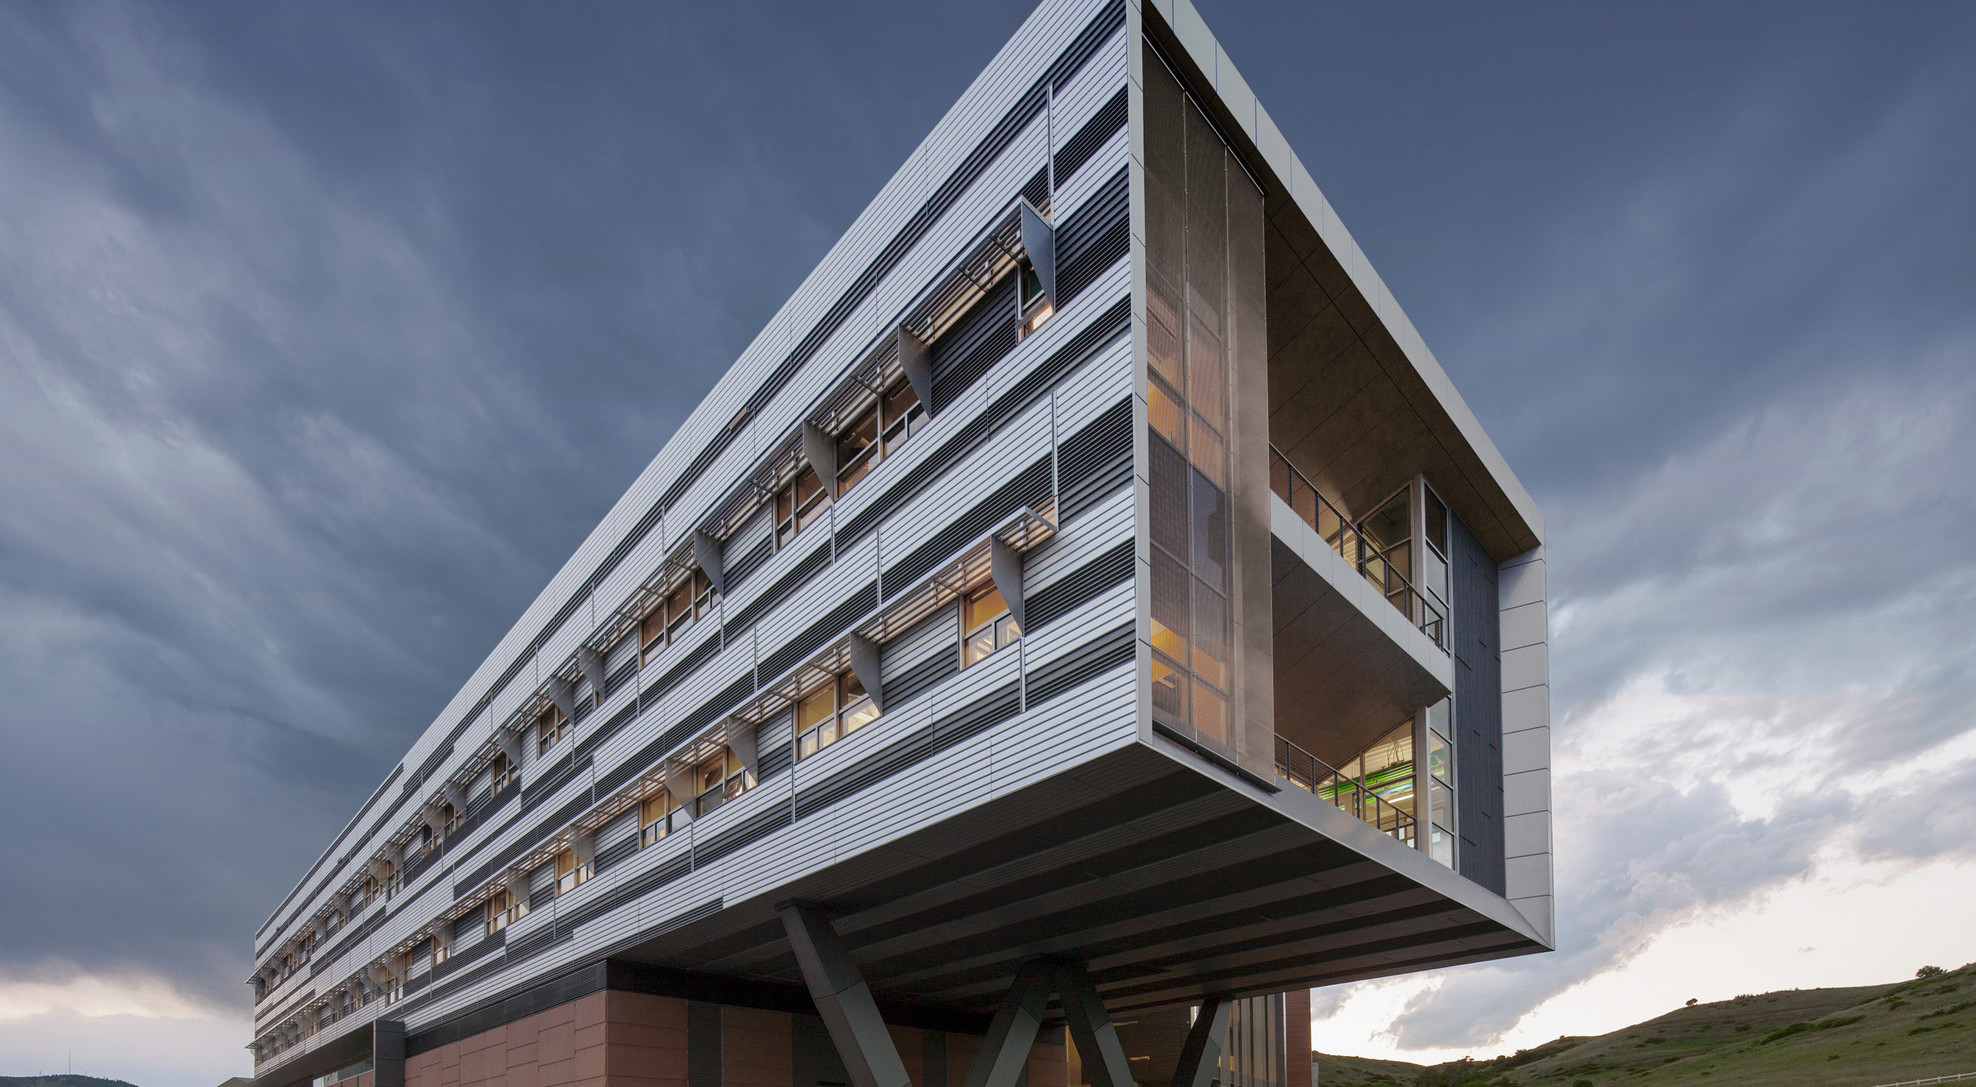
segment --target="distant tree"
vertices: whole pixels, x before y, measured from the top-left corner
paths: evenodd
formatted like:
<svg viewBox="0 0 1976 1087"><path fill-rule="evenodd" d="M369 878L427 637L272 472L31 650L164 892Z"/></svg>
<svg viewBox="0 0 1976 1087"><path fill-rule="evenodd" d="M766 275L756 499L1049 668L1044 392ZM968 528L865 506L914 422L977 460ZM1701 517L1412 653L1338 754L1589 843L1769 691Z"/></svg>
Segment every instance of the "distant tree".
<svg viewBox="0 0 1976 1087"><path fill-rule="evenodd" d="M1925 965L1916 971L1915 978L1920 979L1928 979L1942 976L1948 972L1942 967L1931 965Z"/></svg>

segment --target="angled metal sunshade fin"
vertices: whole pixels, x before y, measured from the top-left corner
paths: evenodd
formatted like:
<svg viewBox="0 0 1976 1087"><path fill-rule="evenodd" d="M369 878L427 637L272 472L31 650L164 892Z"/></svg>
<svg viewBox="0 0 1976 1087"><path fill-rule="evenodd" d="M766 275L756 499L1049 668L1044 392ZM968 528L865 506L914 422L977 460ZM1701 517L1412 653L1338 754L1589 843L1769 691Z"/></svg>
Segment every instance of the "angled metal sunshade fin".
<svg viewBox="0 0 1976 1087"><path fill-rule="evenodd" d="M589 680L596 698L601 702L606 684L606 672L604 658L597 650L588 645L578 646L577 655L578 663L584 677Z"/></svg>
<svg viewBox="0 0 1976 1087"><path fill-rule="evenodd" d="M723 544L703 529L696 529L693 536L693 558L717 591L726 594Z"/></svg>
<svg viewBox="0 0 1976 1087"><path fill-rule="evenodd" d="M834 498L836 493L835 483L837 476L837 447L834 438L812 422L805 421L801 426L801 440L804 456Z"/></svg>
<svg viewBox="0 0 1976 1087"><path fill-rule="evenodd" d="M902 325L897 331L897 353L900 365L920 402L930 417L934 414L933 385L929 346L907 327Z"/></svg>
<svg viewBox="0 0 1976 1087"><path fill-rule="evenodd" d="M1054 249L1054 228L1025 198L1019 200L1021 241L1026 255L1039 280L1042 293L1052 307L1058 306Z"/></svg>
<svg viewBox="0 0 1976 1087"><path fill-rule="evenodd" d="M856 676L878 711L882 714L885 708L879 646L873 639L854 630L850 635L848 647L851 666Z"/></svg>
<svg viewBox="0 0 1976 1087"><path fill-rule="evenodd" d="M737 717L729 717L724 724L724 737L726 745L742 763L749 774L758 774L759 756L757 726Z"/></svg>
<svg viewBox="0 0 1976 1087"><path fill-rule="evenodd" d="M990 538L990 564L991 578L1019 629L1027 630L1026 611L1024 606L1022 553L998 535Z"/></svg>
<svg viewBox="0 0 1976 1087"><path fill-rule="evenodd" d="M664 778L665 788L672 796L686 820L690 822L692 818L691 806L694 796L692 768L669 759L665 765Z"/></svg>
<svg viewBox="0 0 1976 1087"><path fill-rule="evenodd" d="M561 712L566 720L573 719L575 710L574 699L574 684L562 677L555 677L550 682L548 693L551 701Z"/></svg>

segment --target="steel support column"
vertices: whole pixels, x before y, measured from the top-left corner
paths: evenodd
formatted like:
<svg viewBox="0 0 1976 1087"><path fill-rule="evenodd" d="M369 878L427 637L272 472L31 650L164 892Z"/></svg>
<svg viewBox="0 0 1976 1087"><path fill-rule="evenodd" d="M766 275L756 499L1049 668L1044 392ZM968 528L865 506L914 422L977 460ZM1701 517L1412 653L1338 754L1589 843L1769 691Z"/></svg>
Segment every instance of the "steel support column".
<svg viewBox="0 0 1976 1087"><path fill-rule="evenodd" d="M842 947L842 942L826 914L813 906L791 903L777 907L808 989L854 1087L911 1087L909 1077L860 971Z"/></svg>
<svg viewBox="0 0 1976 1087"><path fill-rule="evenodd" d="M996 1012L964 1083L964 1087L1014 1087L1038 1035L1053 982L1053 965L1033 960L1020 969L1000 1008Z"/></svg>
<svg viewBox="0 0 1976 1087"><path fill-rule="evenodd" d="M1133 1087L1133 1079L1117 1033L1099 996L1090 982L1082 964L1074 961L1057 963L1055 971L1057 992L1088 1081L1092 1087Z"/></svg>
<svg viewBox="0 0 1976 1087"><path fill-rule="evenodd" d="M1220 996L1209 996L1204 998L1183 1046L1173 1079L1173 1087L1207 1087L1216 1077L1223 1051L1223 1041L1227 1035L1232 1002Z"/></svg>

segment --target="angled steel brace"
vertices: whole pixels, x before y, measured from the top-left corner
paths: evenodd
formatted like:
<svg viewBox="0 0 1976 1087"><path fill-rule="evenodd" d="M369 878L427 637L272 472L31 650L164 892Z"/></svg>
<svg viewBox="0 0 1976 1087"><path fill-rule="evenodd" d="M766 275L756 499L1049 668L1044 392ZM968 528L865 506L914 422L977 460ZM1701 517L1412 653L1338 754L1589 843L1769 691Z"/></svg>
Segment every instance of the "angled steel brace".
<svg viewBox="0 0 1976 1087"><path fill-rule="evenodd" d="M964 1087L1014 1087L1037 1038L1054 979L1054 965L1037 959L1025 964L1019 971L1001 1006L996 1012L964 1083Z"/></svg>
<svg viewBox="0 0 1976 1087"><path fill-rule="evenodd" d="M1117 1033L1099 996L1090 982L1082 964L1074 961L1056 964L1056 988L1088 1080L1092 1087L1133 1087L1133 1079Z"/></svg>
<svg viewBox="0 0 1976 1087"><path fill-rule="evenodd" d="M1217 1078L1222 1052L1222 1045L1227 1033L1232 1002L1222 996L1209 996L1204 998L1183 1046L1173 1079L1173 1087L1207 1087Z"/></svg>
<svg viewBox="0 0 1976 1087"><path fill-rule="evenodd" d="M850 959L827 915L812 905L785 903L777 907L810 993L854 1087L912 1087L904 1065L876 1007L872 994L854 962Z"/></svg>

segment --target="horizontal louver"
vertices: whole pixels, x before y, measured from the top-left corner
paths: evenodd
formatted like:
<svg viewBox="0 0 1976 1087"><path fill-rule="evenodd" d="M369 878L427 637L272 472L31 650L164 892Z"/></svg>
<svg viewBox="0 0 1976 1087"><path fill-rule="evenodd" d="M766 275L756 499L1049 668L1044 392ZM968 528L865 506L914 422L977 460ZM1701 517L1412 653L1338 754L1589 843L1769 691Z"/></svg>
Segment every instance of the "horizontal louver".
<svg viewBox="0 0 1976 1087"><path fill-rule="evenodd" d="M595 832L594 870L600 874L635 852L638 846L638 821L639 811L635 806L613 819Z"/></svg>
<svg viewBox="0 0 1976 1087"><path fill-rule="evenodd" d="M1132 479L1131 400L1124 400L1105 411L1062 443L1059 452L1059 523L1067 522Z"/></svg>
<svg viewBox="0 0 1976 1087"><path fill-rule="evenodd" d="M1020 509L1045 505L1050 494L1050 463L1046 456L1034 462L905 557L884 571L884 583L890 596L909 588L931 569Z"/></svg>
<svg viewBox="0 0 1976 1087"><path fill-rule="evenodd" d="M539 866L529 873L527 898L530 909L534 909L546 904L556 896L556 879L554 862L549 862Z"/></svg>
<svg viewBox="0 0 1976 1087"><path fill-rule="evenodd" d="M1026 597L1026 608L1030 631L1039 630L1055 619L1072 611L1128 579L1131 575L1134 561L1134 542L1128 539L1042 589Z"/></svg>
<svg viewBox="0 0 1976 1087"><path fill-rule="evenodd" d="M1094 154L1124 128L1128 114L1127 90L1123 87L1056 152L1054 168L1059 184L1067 180Z"/></svg>

